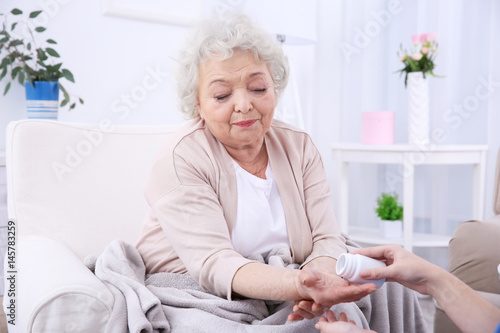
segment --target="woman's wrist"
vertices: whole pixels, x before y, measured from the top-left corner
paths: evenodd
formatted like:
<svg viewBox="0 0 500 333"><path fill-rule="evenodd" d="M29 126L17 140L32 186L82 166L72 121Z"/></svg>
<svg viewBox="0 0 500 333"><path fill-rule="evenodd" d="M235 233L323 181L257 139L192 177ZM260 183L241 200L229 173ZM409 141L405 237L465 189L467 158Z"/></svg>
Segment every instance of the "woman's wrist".
<svg viewBox="0 0 500 333"><path fill-rule="evenodd" d="M448 272L441 268L436 270L430 270L431 274L427 278L426 285L427 293L436 299L437 302L443 307L446 303L454 301L457 296L458 291L461 289L461 281Z"/></svg>
<svg viewBox="0 0 500 333"><path fill-rule="evenodd" d="M308 299L308 296L306 290L304 290L303 281L301 281L300 276L298 273L293 282L293 290L295 295L294 298L295 301L304 300Z"/></svg>

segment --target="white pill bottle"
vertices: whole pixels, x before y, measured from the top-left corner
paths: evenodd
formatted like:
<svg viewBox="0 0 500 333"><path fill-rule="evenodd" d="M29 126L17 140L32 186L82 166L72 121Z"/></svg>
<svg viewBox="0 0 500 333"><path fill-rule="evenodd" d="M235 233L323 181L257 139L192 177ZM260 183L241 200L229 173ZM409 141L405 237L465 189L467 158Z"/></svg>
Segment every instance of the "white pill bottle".
<svg viewBox="0 0 500 333"><path fill-rule="evenodd" d="M360 277L360 272L367 269L376 268L382 268L387 266L384 262L365 256L357 254L343 253L338 259L336 267L336 273L345 279L354 284L358 284L373 283L379 288L382 286L386 279L370 280L365 280Z"/></svg>

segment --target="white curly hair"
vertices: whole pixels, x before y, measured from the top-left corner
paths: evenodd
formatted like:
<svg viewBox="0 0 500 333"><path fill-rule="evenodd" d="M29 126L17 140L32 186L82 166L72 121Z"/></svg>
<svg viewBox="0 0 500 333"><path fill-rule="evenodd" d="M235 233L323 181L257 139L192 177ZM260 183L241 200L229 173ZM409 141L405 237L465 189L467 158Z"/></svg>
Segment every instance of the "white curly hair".
<svg viewBox="0 0 500 333"><path fill-rule="evenodd" d="M198 84L199 66L209 59L214 57L223 60L231 58L235 50L247 50L253 52L256 60L267 65L273 79L276 96L278 98L286 87L289 76L289 70L288 61L278 40L266 31L251 21L247 16L237 14L229 17L218 19L213 19L202 22L188 39L185 47L180 53L178 60L179 65L177 73L177 91L180 103L180 108L187 118L195 118L199 116L198 103Z"/></svg>

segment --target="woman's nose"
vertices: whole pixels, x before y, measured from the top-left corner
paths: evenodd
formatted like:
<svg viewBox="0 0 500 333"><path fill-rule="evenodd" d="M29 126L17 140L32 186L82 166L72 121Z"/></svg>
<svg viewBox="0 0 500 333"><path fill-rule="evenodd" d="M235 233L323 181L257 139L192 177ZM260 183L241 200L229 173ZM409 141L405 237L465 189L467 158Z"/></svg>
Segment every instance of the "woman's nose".
<svg viewBox="0 0 500 333"><path fill-rule="evenodd" d="M253 109L252 101L251 97L248 93L243 91L238 91L240 92L235 93L234 106L234 111L237 112L247 113Z"/></svg>

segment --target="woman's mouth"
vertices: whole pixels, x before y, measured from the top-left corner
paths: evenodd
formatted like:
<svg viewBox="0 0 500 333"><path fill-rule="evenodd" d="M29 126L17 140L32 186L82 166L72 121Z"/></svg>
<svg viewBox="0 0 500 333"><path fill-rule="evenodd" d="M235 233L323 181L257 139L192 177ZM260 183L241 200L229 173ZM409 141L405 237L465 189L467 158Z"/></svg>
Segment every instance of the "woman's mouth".
<svg viewBox="0 0 500 333"><path fill-rule="evenodd" d="M246 121L242 121L235 123L233 124L239 127L246 128L247 128L253 125L257 120L244 120Z"/></svg>

